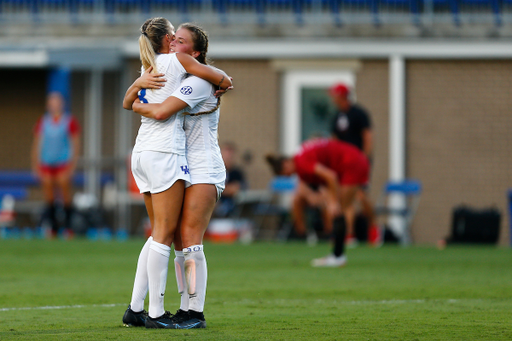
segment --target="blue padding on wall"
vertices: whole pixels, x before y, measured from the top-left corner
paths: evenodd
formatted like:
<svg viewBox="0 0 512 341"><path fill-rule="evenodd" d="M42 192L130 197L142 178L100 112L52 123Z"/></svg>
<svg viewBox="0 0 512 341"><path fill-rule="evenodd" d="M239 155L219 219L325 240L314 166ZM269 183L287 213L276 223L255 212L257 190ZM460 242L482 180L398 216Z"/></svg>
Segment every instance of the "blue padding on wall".
<svg viewBox="0 0 512 341"><path fill-rule="evenodd" d="M70 98L71 78L71 69L62 67L63 68L56 68L51 70L48 76L47 91L48 93L53 92L57 92L61 93L65 100L66 108L69 109Z"/></svg>
<svg viewBox="0 0 512 341"><path fill-rule="evenodd" d="M25 188L13 187L1 188L0 186L0 199L2 198L6 195L11 195L14 199L18 200L22 200L26 198L28 195L28 190Z"/></svg>
<svg viewBox="0 0 512 341"><path fill-rule="evenodd" d="M38 181L36 177L29 171L0 171L0 187L17 187L34 186L38 185Z"/></svg>
<svg viewBox="0 0 512 341"><path fill-rule="evenodd" d="M38 179L33 175L31 171L0 171L0 187L5 188L11 188L22 187L35 186L39 185ZM76 186L83 186L85 181L85 177L84 173L80 172L73 175L73 184ZM115 181L113 174L107 172L103 172L100 177L100 181L102 186L103 186L107 183Z"/></svg>

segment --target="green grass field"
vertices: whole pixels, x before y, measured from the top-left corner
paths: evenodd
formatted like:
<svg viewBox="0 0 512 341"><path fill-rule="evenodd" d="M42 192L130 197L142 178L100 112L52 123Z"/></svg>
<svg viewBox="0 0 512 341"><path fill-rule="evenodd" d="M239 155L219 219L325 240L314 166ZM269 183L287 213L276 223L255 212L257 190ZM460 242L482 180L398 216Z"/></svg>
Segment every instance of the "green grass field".
<svg viewBox="0 0 512 341"><path fill-rule="evenodd" d="M209 268L209 280L205 313L208 325L207 330L147 330L143 328L125 328L120 321L130 299L136 260L143 241L113 242L22 240L0 240L0 340L512 340L512 253L510 249L483 247L454 247L441 251L434 248L418 247L405 248L388 246L378 249L362 247L348 251L349 262L345 268L310 268L309 260L324 255L329 249L327 243L312 247L297 243L280 244L258 243L251 245L231 245L207 244L205 249ZM179 303L173 269L169 274L165 308L174 312Z"/></svg>

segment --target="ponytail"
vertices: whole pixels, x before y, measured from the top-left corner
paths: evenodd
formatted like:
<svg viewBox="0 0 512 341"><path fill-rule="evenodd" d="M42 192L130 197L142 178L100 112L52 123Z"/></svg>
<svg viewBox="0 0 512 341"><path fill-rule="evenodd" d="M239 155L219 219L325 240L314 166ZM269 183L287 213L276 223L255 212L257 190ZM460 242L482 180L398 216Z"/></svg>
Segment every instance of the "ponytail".
<svg viewBox="0 0 512 341"><path fill-rule="evenodd" d="M139 41L140 59L145 71L148 70L152 65L153 69L153 73L157 71L155 59L156 54L153 48L149 39L145 34L140 34Z"/></svg>
<svg viewBox="0 0 512 341"><path fill-rule="evenodd" d="M218 109L219 109L221 103L221 99L220 96L217 100L217 105L212 109L207 111L195 113L183 112L183 115L194 116L198 116L203 115L210 114L214 112Z"/></svg>
<svg viewBox="0 0 512 341"><path fill-rule="evenodd" d="M139 40L140 59L145 70L152 66L156 74L157 70L155 59L157 53L159 53L163 46L163 39L168 34L172 36L173 34L174 28L170 22L166 19L161 17L157 17L145 21L140 30L141 34Z"/></svg>

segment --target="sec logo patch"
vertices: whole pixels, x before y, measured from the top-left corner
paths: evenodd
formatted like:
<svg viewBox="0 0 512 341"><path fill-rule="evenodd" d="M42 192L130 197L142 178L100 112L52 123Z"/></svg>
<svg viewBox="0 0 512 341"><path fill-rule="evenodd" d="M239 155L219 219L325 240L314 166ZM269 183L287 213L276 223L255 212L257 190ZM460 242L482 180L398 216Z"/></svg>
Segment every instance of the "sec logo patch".
<svg viewBox="0 0 512 341"><path fill-rule="evenodd" d="M193 91L192 87L188 86L185 86L180 89L180 92L185 95L190 95Z"/></svg>

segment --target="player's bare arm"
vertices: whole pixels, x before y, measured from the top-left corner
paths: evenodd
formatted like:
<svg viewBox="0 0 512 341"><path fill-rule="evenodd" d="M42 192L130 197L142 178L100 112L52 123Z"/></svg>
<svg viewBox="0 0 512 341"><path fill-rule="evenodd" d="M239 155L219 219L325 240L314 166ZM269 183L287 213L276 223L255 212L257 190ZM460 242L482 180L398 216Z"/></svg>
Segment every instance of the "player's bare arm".
<svg viewBox="0 0 512 341"><path fill-rule="evenodd" d="M137 99L138 93L141 89L159 89L165 85L166 79L162 77L165 75L161 73L152 73L153 67L149 67L141 76L134 81L134 82L128 89L123 100L123 108L128 110L132 110L132 106L133 102Z"/></svg>
<svg viewBox="0 0 512 341"><path fill-rule="evenodd" d="M175 97L171 96L161 103L141 103L137 98L133 103L132 107L134 112L142 116L150 118L157 120L165 120L167 119L181 110L188 107L187 103Z"/></svg>
<svg viewBox="0 0 512 341"><path fill-rule="evenodd" d="M233 85L231 78L226 73L221 70L209 67L209 66L199 63L196 59L191 56L184 53L178 53L177 56L178 59L183 66L187 72L200 78L204 79L218 87L225 90Z"/></svg>

